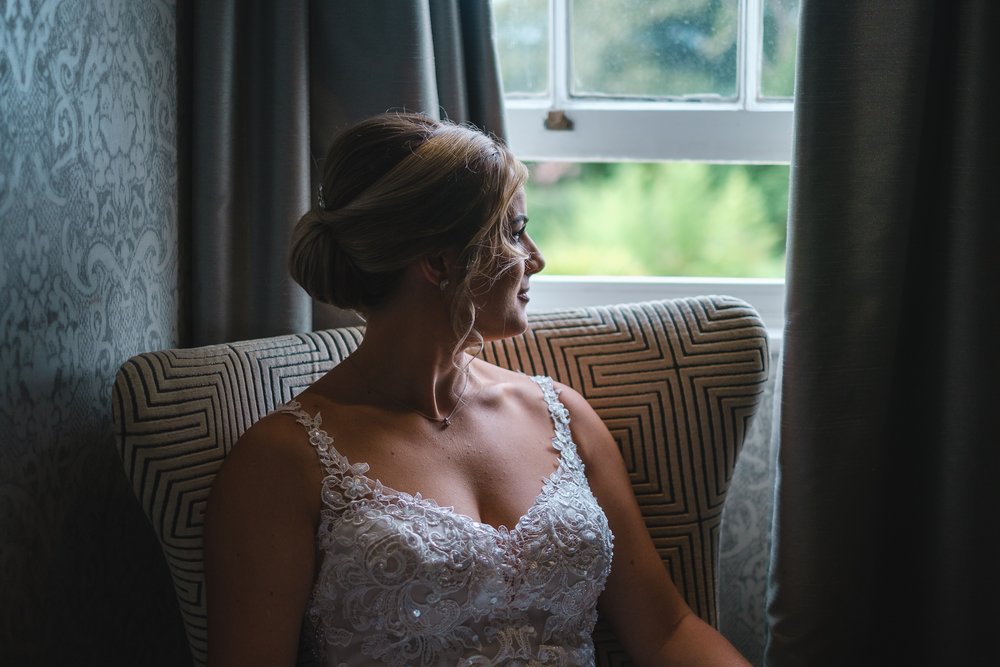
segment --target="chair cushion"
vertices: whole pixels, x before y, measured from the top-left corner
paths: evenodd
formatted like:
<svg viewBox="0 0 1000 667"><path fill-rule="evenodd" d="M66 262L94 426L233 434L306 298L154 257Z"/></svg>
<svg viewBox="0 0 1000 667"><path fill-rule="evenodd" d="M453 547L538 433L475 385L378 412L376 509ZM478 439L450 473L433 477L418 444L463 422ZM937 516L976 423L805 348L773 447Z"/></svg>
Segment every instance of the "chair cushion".
<svg viewBox="0 0 1000 667"><path fill-rule="evenodd" d="M601 416L623 452L643 514L667 570L695 612L715 624L718 542L723 503L749 421L757 407L767 373L767 337L762 323L751 306L734 298L713 296L614 306L574 309L529 315L530 330L519 337L486 344L483 358L524 373L549 375L581 392ZM360 328L344 328L204 347L145 353L128 360L119 370L112 393L116 441L132 486L160 539L171 571L195 662L204 665L206 654L206 623L202 535L205 506L214 475L240 434L277 405L286 402L353 351L362 339ZM595 634L599 664L626 664L623 653L603 624Z"/></svg>

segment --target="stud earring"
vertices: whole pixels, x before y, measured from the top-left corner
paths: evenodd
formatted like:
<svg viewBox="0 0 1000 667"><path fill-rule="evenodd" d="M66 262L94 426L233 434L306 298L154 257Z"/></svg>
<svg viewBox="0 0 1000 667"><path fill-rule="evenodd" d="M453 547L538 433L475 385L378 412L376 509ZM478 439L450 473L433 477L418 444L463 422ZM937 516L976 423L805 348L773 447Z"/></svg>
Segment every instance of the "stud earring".
<svg viewBox="0 0 1000 667"><path fill-rule="evenodd" d="M449 280L447 279L442 279L439 284L439 288L442 292L443 291L447 288L449 284Z"/></svg>

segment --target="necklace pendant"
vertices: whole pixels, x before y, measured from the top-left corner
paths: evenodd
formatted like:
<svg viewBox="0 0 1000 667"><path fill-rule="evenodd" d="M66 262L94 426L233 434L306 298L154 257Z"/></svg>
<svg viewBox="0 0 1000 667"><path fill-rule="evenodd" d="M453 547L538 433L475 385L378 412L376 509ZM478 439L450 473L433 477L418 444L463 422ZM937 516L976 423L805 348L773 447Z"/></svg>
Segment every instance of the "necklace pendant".
<svg viewBox="0 0 1000 667"><path fill-rule="evenodd" d="M444 429L448 428L451 424L450 417L445 417L442 421L442 429Z"/></svg>

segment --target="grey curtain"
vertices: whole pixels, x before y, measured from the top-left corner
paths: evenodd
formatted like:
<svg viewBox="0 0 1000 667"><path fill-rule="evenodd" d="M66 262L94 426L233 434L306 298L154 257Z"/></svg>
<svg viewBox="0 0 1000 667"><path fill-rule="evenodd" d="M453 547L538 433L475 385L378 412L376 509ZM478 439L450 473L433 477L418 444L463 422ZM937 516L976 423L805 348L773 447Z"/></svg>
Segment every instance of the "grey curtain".
<svg viewBox="0 0 1000 667"><path fill-rule="evenodd" d="M330 2L323 0L213 0L179 5L181 152L180 208L186 234L181 240L185 344L197 345L334 326L346 319L329 308L317 308L315 317L306 295L286 277L285 252L292 225L311 203L313 171L338 131L364 117L393 109L406 109L472 123L503 136L500 82L493 43L491 10L488 2L451 0Z"/></svg>
<svg viewBox="0 0 1000 667"><path fill-rule="evenodd" d="M1000 647L995 638L1000 598L1000 435L996 422L1000 360L1000 261L1000 188L995 181L1000 132L994 111L1000 107L1000 6L992 0L916 0L891 2L803 0L796 98L796 130L790 211L787 309L775 539L769 601L768 665L1000 665Z"/></svg>
<svg viewBox="0 0 1000 667"><path fill-rule="evenodd" d="M318 167L337 132L374 113L405 109L459 122L469 122L500 137L505 136L499 67L494 44L491 4L484 0L422 0L418 1L374 0L344 2L312 1L310 13L310 123L313 164ZM313 304L313 329L321 329L355 322L354 316L317 302Z"/></svg>

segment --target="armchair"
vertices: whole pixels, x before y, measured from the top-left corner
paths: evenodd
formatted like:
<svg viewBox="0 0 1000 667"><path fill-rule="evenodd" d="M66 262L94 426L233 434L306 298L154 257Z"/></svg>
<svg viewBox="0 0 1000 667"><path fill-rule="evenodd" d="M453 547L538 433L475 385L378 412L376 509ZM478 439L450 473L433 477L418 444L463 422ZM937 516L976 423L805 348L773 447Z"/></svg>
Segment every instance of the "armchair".
<svg viewBox="0 0 1000 667"><path fill-rule="evenodd" d="M613 306L583 308L531 314L529 330L521 336L487 345L482 354L487 360L528 374L547 374L579 391L602 417L623 453L642 512L666 568L694 611L716 625L719 536L722 510L738 454L767 377L767 337L763 324L752 307L732 297L709 296ZM362 329L350 327L190 349L175 349L137 355L120 367L112 394L117 447L134 491L160 539L172 575L194 661L204 665L207 645L202 540L204 511L214 475L241 433L280 403L286 402L353 351L362 339ZM594 636L599 665L631 665L608 628L600 622Z"/></svg>

